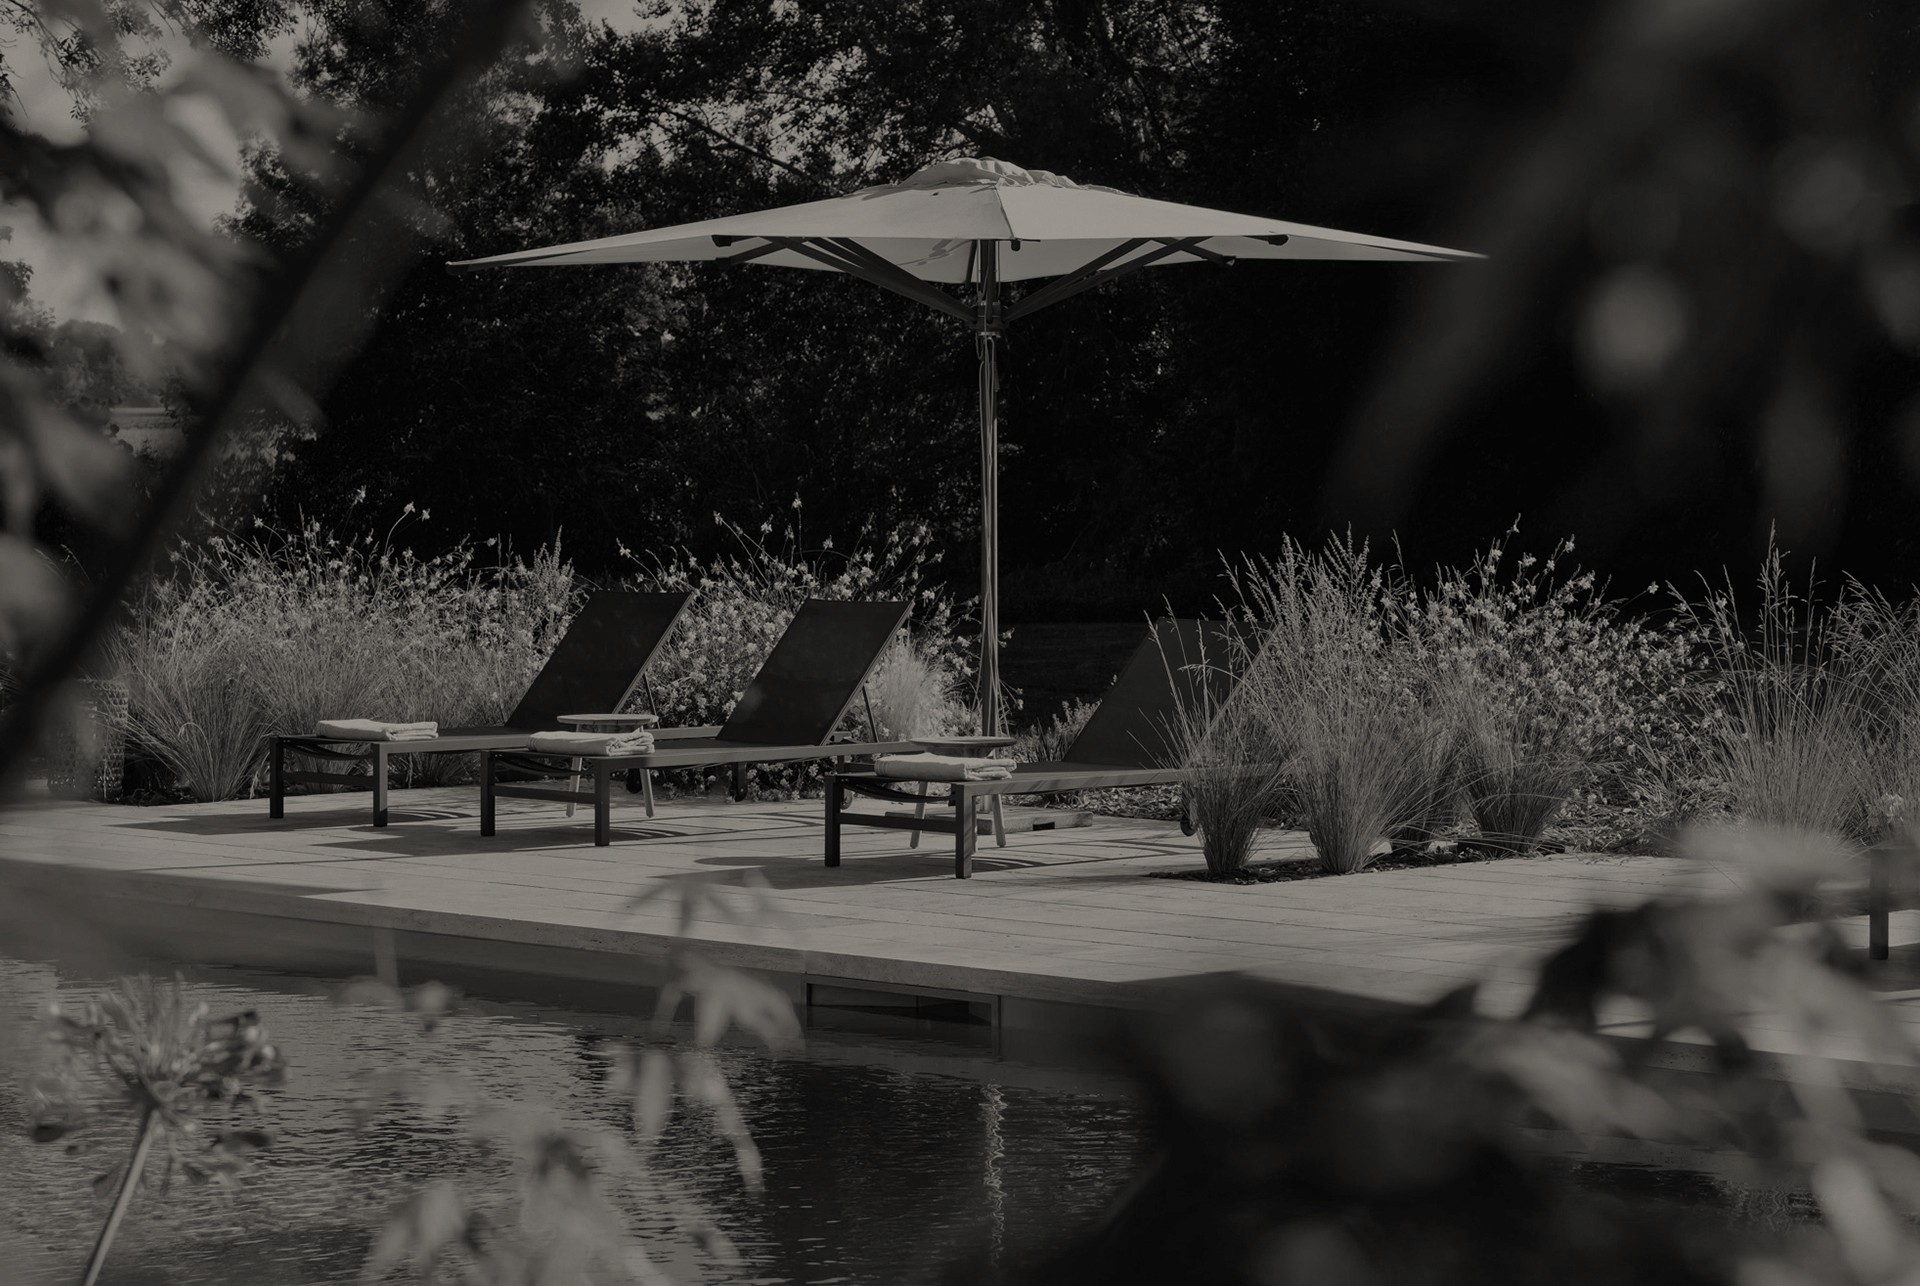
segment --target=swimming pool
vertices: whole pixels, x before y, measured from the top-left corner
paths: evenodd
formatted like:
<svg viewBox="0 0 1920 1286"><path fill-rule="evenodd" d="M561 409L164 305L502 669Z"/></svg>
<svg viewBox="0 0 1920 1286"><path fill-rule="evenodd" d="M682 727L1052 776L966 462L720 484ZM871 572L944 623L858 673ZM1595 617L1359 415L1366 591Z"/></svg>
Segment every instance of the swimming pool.
<svg viewBox="0 0 1920 1286"><path fill-rule="evenodd" d="M1137 1158L1139 1119L1115 1080L1011 1065L966 1042L815 1029L800 1056L727 1046L718 1056L765 1160L766 1194L757 1200L743 1189L728 1146L691 1114L678 1113L660 1142L659 1169L713 1211L744 1257L737 1271L703 1268L664 1214L637 1206L624 1211L651 1255L679 1280L773 1283L892 1283L929 1279L958 1259L1028 1256L1107 1202ZM244 1286L356 1282L374 1231L403 1197L432 1180L453 1177L496 1203L512 1196L513 1161L474 1143L458 1109L439 1117L415 1104L380 1107L362 1123L370 1074L395 1065L460 1076L477 1102L541 1111L560 1122L628 1129L629 1105L609 1088L610 1055L628 1040L649 1041L647 1018L470 1000L429 1036L405 1016L333 1003L324 982L209 968L188 976L188 991L218 1013L256 1008L291 1062L285 1086L268 1094L275 1145L231 1200L177 1184L168 1198L144 1192L135 1200L102 1280L127 1286ZM125 1142L105 1132L97 1156L77 1157L27 1141L27 1105L15 1086L0 1092L0 1171L11 1238L37 1273L71 1281L101 1216L89 1180L119 1156ZM55 999L97 994L103 980L63 977L54 964L0 958L0 1004L18 1018Z"/></svg>
<svg viewBox="0 0 1920 1286"><path fill-rule="evenodd" d="M805 1052L775 1055L747 1045L724 1046L717 1055L765 1161L765 1196L747 1193L728 1147L696 1114L678 1112L660 1142L657 1167L677 1190L707 1208L740 1248L741 1263L723 1267L703 1258L660 1205L626 1194L615 1205L651 1257L678 1282L888 1284L939 1280L957 1263L1030 1263L1107 1206L1142 1158L1145 1121L1124 1080L1107 1072L1026 1063L999 1056L980 1028L812 1012ZM611 1070L625 1048L661 1044L645 1013L609 1012L603 994L590 1005L467 1000L430 1035L408 1016L334 1002L338 981L210 967L186 975L185 986L217 1014L256 1009L291 1062L287 1084L269 1094L267 1117L277 1141L231 1198L184 1186L136 1198L101 1281L108 1286L304 1286L358 1281L374 1233L405 1198L434 1180L453 1179L497 1212L510 1208L516 1189L514 1157L476 1140L468 1124L476 1107L509 1108L617 1137L630 1133L630 1101L615 1092ZM12 1076L0 1092L0 1262L5 1282L73 1281L102 1213L90 1180L122 1154L127 1126L100 1132L99 1152L82 1158L27 1141L28 1104ZM1624 1164L1571 1154L1567 1168L1579 1183L1631 1201L1781 1231L1816 1217L1803 1194L1752 1192L1722 1177L1672 1165ZM96 995L106 982L52 963L0 957L0 1014L26 1021L50 1000ZM443 1111L420 1099L370 1104L371 1077L402 1066L428 1085L454 1085ZM18 1024L0 1038L30 1047L33 1029Z"/></svg>

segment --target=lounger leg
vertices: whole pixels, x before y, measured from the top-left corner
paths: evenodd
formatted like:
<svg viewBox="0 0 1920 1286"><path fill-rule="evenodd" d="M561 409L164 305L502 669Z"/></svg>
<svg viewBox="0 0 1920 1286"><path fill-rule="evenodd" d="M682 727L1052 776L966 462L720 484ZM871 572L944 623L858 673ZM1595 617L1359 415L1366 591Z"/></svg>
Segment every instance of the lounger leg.
<svg viewBox="0 0 1920 1286"><path fill-rule="evenodd" d="M388 825L388 746L384 743L376 743L374 747L373 782L373 825L377 828Z"/></svg>
<svg viewBox="0 0 1920 1286"><path fill-rule="evenodd" d="M284 752L282 738L272 735L269 739L269 767L270 819L284 819Z"/></svg>
<svg viewBox="0 0 1920 1286"><path fill-rule="evenodd" d="M955 878L966 879L971 877L973 860L977 844L977 829L975 816L978 800L966 794L962 788L956 785L953 789L952 800L956 821L956 841Z"/></svg>
<svg viewBox="0 0 1920 1286"><path fill-rule="evenodd" d="M583 759L575 756L571 761L572 775L569 781L569 791L578 792L580 788ZM568 800L565 807L565 816L569 818L574 816L575 804L573 800Z"/></svg>
<svg viewBox="0 0 1920 1286"><path fill-rule="evenodd" d="M734 802L743 802L746 798L747 793L745 781L745 773L746 765L742 763L733 764L732 776L733 780L732 795Z"/></svg>
<svg viewBox="0 0 1920 1286"><path fill-rule="evenodd" d="M652 769L643 768L639 770L645 814L649 819L655 816L655 804L652 783Z"/></svg>
<svg viewBox="0 0 1920 1286"><path fill-rule="evenodd" d="M1869 851L1869 958L1876 960L1889 959L1889 931L1891 855L1884 846L1877 846Z"/></svg>
<svg viewBox="0 0 1920 1286"><path fill-rule="evenodd" d="M841 862L840 814L843 806L843 788L837 776L829 773L826 781L825 802L825 839L824 860L827 867L838 867Z"/></svg>
<svg viewBox="0 0 1920 1286"><path fill-rule="evenodd" d="M495 797L494 792L495 770L495 757L492 752L482 750L481 755L482 764L481 774L480 835L491 838L495 833Z"/></svg>
<svg viewBox="0 0 1920 1286"><path fill-rule="evenodd" d="M997 847L1005 847L1008 843L1003 813L1001 796L996 794L988 796L988 800Z"/></svg>
<svg viewBox="0 0 1920 1286"><path fill-rule="evenodd" d="M600 847L610 846L611 774L605 762L597 762L593 765L594 775L594 845Z"/></svg>
<svg viewBox="0 0 1920 1286"><path fill-rule="evenodd" d="M918 824L924 820L926 804L925 799L928 789L928 783L923 780L917 783L917 788L920 799L916 804L915 813L916 826L912 831L909 843L910 848L917 848L920 842L922 832Z"/></svg>

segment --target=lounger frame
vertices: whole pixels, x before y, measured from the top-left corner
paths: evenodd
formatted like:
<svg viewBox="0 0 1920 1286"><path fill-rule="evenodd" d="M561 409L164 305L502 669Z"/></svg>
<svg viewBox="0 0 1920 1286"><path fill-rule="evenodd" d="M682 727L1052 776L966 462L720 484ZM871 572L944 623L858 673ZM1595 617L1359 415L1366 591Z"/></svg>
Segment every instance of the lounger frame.
<svg viewBox="0 0 1920 1286"><path fill-rule="evenodd" d="M477 753L491 749L524 748L533 732L560 728L560 724L531 719L525 727L517 723L479 728L456 728L430 739L370 742L310 735L271 735L266 738L269 775L269 818L284 819L286 787L290 784L326 785L372 791L372 823L376 828L388 826L388 777L391 760L402 755ZM649 622L657 632L635 664L623 690L608 710L622 709L635 691L645 687L650 708L654 700L645 673L692 600L691 593L643 594L627 591L608 591L628 599L655 599L656 603L635 602L624 610L638 610L676 600L670 613ZM710 737L719 731L717 726L663 730L655 734L658 739ZM361 771L289 767L287 760L289 752L329 764L348 765ZM545 667L528 690L550 677ZM582 616L596 609L597 599L582 609ZM608 606L608 615L616 617L622 607ZM555 648L556 657L566 645L565 637Z"/></svg>
<svg viewBox="0 0 1920 1286"><path fill-rule="evenodd" d="M712 737L642 754L585 758L577 769L555 756L535 755L513 750L490 750L482 752L480 834L488 838L496 833L496 799L500 797L534 799L593 806L594 846L605 847L611 843L612 780L634 772L645 774L657 769L726 766L734 767L733 798L744 798L742 773L749 765L830 760L838 762L881 754L910 753L920 748L913 742L855 742L776 745L727 741ZM534 774L535 782L498 780L502 767ZM592 785L579 787L545 784L590 776Z"/></svg>
<svg viewBox="0 0 1920 1286"><path fill-rule="evenodd" d="M879 776L872 772L836 772L827 777L825 807L825 866L840 866L842 824L886 828L954 834L954 878L971 878L979 831L976 815L980 801L1008 795L1058 794L1091 789L1179 784L1186 776L1181 768L1127 768L1118 766L1056 762L1019 765L1012 776L1001 780L921 783L947 787L946 800L952 812L925 816L924 806L941 798L938 794L916 794L900 788L916 779ZM849 806L853 795L915 806L916 816L851 812Z"/></svg>
<svg viewBox="0 0 1920 1286"><path fill-rule="evenodd" d="M955 878L970 879L978 838L975 814L979 802L1011 795L1046 795L1094 789L1179 784L1188 776L1182 765L1169 762L1178 748L1169 740L1169 723L1184 701L1196 700L1231 673L1212 667L1195 674L1173 665L1168 656L1196 665L1211 656L1230 662L1238 653L1228 644L1231 626L1217 622L1164 618L1153 622L1103 702L1059 761L1017 764L1010 777L998 780L951 782L869 772L829 774L826 793L825 865L839 866L843 824L955 835ZM852 811L849 806L855 795L914 806L914 816ZM939 793L909 793L908 784L924 790L944 785L951 813L926 817L926 807ZM1225 692L1213 691L1208 700L1222 700ZM996 834L1004 845L1003 827Z"/></svg>

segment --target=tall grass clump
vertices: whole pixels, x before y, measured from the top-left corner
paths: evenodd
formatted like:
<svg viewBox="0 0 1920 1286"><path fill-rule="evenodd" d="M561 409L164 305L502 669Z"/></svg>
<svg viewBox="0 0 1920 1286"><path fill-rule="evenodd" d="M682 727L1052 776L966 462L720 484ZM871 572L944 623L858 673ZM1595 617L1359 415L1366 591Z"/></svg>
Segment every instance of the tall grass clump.
<svg viewBox="0 0 1920 1286"><path fill-rule="evenodd" d="M310 520L287 532L259 522L248 536L219 535L174 552L169 568L132 605L129 624L110 641L109 654L130 688L130 737L137 752L166 766L179 786L201 800L242 793L260 766L263 733L308 731L319 719L351 717L435 721L448 726L501 723L556 643L583 593L556 546L527 560L508 556L483 564L471 543L426 559L395 543L395 535L414 513L410 505L384 534L339 535ZM420 781L456 780L471 768L460 756L425 756L408 766Z"/></svg>
<svg viewBox="0 0 1920 1286"><path fill-rule="evenodd" d="M114 639L112 653L129 690L128 735L130 744L158 763L178 788L200 802L233 798L246 790L260 764L262 739L273 728L248 663L255 659L224 620L199 624L184 614L154 614L137 618Z"/></svg>
<svg viewBox="0 0 1920 1286"><path fill-rule="evenodd" d="M1347 537L1311 553L1290 537L1276 559L1250 561L1229 573L1238 601L1234 613L1261 642L1240 683L1249 718L1259 720L1259 745L1286 766L1276 785L1317 848L1324 868L1338 874L1361 870L1374 858L1387 836L1431 816L1437 787L1430 775L1433 731L1415 694L1408 691L1398 621L1393 606L1400 592L1386 568L1371 563L1368 547Z"/></svg>
<svg viewBox="0 0 1920 1286"><path fill-rule="evenodd" d="M1165 634L1157 638L1177 702L1166 734L1182 768L1181 791L1186 818L1200 837L1203 857L1210 875L1230 875L1243 869L1255 850L1261 830L1279 799L1287 766L1283 749L1274 743L1273 725L1266 712L1237 683L1254 662L1258 644L1240 631L1227 630L1220 639L1221 655L1206 655L1204 637L1200 656L1175 655Z"/></svg>
<svg viewBox="0 0 1920 1286"><path fill-rule="evenodd" d="M1896 605L1883 594L1851 581L1835 612L1830 632L1836 661L1849 673L1860 709L1858 726L1863 754L1862 797L1873 815L1880 818L1920 818L1920 599Z"/></svg>
<svg viewBox="0 0 1920 1286"><path fill-rule="evenodd" d="M714 515L732 549L702 562L686 550L664 558L645 558L623 548L621 552L638 566L633 580L638 588L695 592L694 599L658 655L652 687L657 713L665 726L722 724L802 603L810 598L844 601L902 600L912 603L911 632L891 646L867 689L877 722L887 729L922 728L931 733L951 733L967 721L963 695L974 675L955 603L945 592L925 583L941 556L926 524L907 524L880 533L869 524L849 550L836 550L830 537L814 550L804 548L797 516L775 540L775 521L769 518L754 532ZM850 714L851 724L865 731L866 707L857 699Z"/></svg>
<svg viewBox="0 0 1920 1286"><path fill-rule="evenodd" d="M874 726L872 732L881 741L952 735L968 724L971 717L962 702L963 677L950 657L922 644L911 630L897 636L887 647L866 686L865 703L856 703L855 714L863 726L870 711Z"/></svg>
<svg viewBox="0 0 1920 1286"><path fill-rule="evenodd" d="M1621 800L1658 765L1668 764L1697 727L1697 642L1686 629L1627 616L1591 572L1568 568L1574 542L1561 540L1546 557L1508 552L1512 529L1461 568L1440 568L1430 588L1415 590L1402 581L1397 600L1410 687L1441 730L1431 744L1437 799L1457 798L1473 818L1484 845L1497 850L1528 852L1575 793Z"/></svg>
<svg viewBox="0 0 1920 1286"><path fill-rule="evenodd" d="M1865 827L1874 768L1867 717L1870 705L1860 676L1876 672L1875 647L1885 643L1866 616L1850 636L1836 626L1836 614L1819 606L1789 583L1778 549L1770 550L1757 580L1758 600L1749 618L1731 586L1711 590L1691 610L1709 647L1719 690L1719 716L1704 728L1698 742L1705 772L1725 785L1734 810L1747 821L1829 834L1859 835Z"/></svg>

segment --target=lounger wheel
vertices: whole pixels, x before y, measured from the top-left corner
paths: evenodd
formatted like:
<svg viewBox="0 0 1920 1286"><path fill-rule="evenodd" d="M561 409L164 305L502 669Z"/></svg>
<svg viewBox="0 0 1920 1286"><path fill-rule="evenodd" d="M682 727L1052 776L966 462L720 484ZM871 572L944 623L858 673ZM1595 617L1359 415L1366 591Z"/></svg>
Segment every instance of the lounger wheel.
<svg viewBox="0 0 1920 1286"><path fill-rule="evenodd" d="M634 768L626 771L624 779L626 791L630 794L639 794L645 789L645 769Z"/></svg>
<svg viewBox="0 0 1920 1286"><path fill-rule="evenodd" d="M1189 812L1183 810L1179 819L1180 830L1184 836L1191 837L1196 834L1197 828Z"/></svg>

